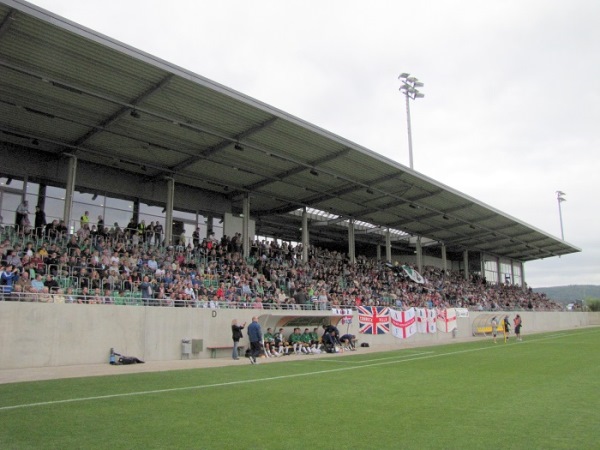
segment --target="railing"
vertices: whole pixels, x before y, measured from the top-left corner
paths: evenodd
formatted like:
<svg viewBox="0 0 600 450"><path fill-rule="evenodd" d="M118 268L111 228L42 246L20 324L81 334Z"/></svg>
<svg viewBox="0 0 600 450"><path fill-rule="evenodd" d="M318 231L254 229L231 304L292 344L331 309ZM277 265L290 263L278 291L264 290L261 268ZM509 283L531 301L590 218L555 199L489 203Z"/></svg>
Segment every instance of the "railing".
<svg viewBox="0 0 600 450"><path fill-rule="evenodd" d="M326 309L319 310L316 304L306 304L302 305L286 303L229 302L225 301L177 299L169 298L143 298L141 292L127 292L123 295L105 295L101 294L75 295L65 293L21 292L0 292L0 301L67 304L100 304L131 306L183 307L218 309L243 309L266 310L313 311L327 311L332 309L328 305ZM346 310L355 308L345 306Z"/></svg>

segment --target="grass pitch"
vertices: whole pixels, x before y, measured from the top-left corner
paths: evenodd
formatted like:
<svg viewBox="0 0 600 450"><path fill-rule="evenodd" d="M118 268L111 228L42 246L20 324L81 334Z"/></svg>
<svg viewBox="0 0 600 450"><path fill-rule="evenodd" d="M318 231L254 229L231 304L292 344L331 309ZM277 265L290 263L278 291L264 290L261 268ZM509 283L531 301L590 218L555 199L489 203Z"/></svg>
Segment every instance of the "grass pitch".
<svg viewBox="0 0 600 450"><path fill-rule="evenodd" d="M218 368L7 384L0 387L0 449L52 448L237 449L472 449L491 447L514 449L600 449L600 431L597 418L600 407L600 327L526 336L524 342L476 342L366 354L356 353L270 364L231 366Z"/></svg>

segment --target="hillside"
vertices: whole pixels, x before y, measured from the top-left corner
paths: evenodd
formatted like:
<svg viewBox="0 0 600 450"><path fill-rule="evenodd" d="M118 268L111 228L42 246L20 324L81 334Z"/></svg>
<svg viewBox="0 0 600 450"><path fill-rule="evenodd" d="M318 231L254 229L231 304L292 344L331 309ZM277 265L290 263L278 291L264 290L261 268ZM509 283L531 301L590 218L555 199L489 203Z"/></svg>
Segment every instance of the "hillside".
<svg viewBox="0 0 600 450"><path fill-rule="evenodd" d="M600 285L571 285L567 286L547 287L537 288L533 288L534 292L544 293L551 299L563 303L567 303L588 298L600 298Z"/></svg>

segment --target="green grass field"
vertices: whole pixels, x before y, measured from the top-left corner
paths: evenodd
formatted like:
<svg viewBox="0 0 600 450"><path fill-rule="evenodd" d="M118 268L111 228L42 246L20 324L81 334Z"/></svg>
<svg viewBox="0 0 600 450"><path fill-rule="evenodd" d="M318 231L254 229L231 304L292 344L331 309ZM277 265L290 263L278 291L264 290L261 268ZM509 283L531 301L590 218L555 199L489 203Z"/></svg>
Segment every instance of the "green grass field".
<svg viewBox="0 0 600 450"><path fill-rule="evenodd" d="M286 449L480 449L490 447L514 449L600 449L598 418L600 407L600 327L526 336L524 341L493 344L491 340L380 353L355 353L269 364L230 366L218 368L33 382L0 385L0 449L61 448Z"/></svg>

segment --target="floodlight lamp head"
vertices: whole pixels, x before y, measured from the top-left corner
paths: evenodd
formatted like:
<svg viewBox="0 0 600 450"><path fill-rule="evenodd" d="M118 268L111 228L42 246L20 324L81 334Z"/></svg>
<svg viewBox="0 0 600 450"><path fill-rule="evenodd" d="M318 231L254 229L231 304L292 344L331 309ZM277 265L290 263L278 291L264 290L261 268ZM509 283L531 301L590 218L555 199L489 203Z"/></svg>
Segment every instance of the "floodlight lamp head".
<svg viewBox="0 0 600 450"><path fill-rule="evenodd" d="M407 79L410 75L411 74L405 73L401 73L398 78L399 79Z"/></svg>

